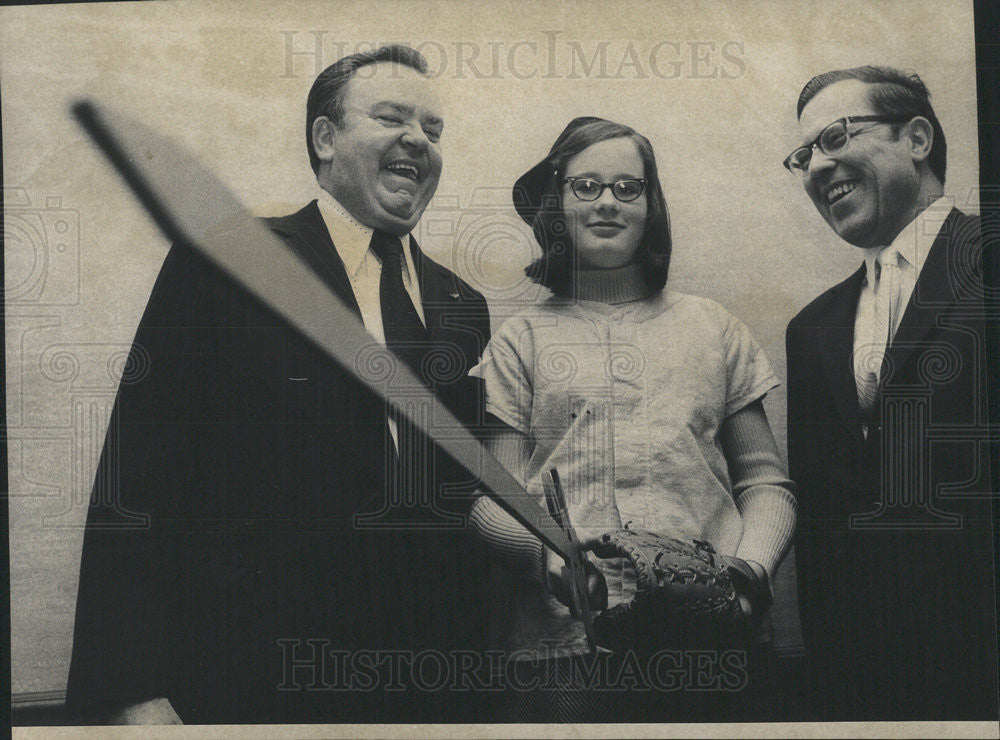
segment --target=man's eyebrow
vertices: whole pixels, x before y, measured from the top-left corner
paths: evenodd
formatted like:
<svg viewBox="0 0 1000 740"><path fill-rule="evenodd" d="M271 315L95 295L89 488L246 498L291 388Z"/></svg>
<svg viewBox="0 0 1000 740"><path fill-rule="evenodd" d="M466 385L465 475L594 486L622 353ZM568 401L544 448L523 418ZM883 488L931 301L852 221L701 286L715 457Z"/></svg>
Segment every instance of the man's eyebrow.
<svg viewBox="0 0 1000 740"><path fill-rule="evenodd" d="M407 113L412 111L412 106L408 106L391 100L377 101L372 107L373 110L381 108L390 108L398 112Z"/></svg>
<svg viewBox="0 0 1000 740"><path fill-rule="evenodd" d="M414 106L388 100L376 102L372 107L373 110L388 108L400 113L411 114L414 112ZM425 122L443 125L443 119L437 115L432 115L425 118Z"/></svg>
<svg viewBox="0 0 1000 740"><path fill-rule="evenodd" d="M806 140L804 140L802 146L806 146L816 142L824 130L834 124L846 118L850 118L850 116L839 116L839 117L832 119L821 125L819 125L814 129L815 135L811 136Z"/></svg>

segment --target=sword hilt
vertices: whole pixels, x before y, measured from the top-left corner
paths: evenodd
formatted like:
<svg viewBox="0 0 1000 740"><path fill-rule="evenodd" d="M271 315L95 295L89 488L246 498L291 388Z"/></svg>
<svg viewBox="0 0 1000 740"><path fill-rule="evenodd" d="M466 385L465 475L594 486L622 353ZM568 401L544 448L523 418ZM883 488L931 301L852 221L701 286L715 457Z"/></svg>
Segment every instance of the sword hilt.
<svg viewBox="0 0 1000 740"><path fill-rule="evenodd" d="M577 613L583 621L589 652L596 655L597 649L589 603L584 556L569 517L564 494L557 470L553 468L542 476L546 502L551 517L563 531L572 545L572 554L564 559L570 574L572 599Z"/></svg>

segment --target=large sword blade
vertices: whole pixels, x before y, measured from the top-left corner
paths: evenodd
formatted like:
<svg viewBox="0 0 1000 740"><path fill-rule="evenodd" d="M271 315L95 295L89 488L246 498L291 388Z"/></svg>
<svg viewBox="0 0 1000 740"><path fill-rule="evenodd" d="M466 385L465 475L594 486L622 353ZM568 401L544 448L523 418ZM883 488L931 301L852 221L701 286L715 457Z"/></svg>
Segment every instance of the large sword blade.
<svg viewBox="0 0 1000 740"><path fill-rule="evenodd" d="M91 101L80 101L73 106L73 114L110 161L167 237L176 244L201 252L379 396L393 403L389 383L359 371L356 363L374 341L361 322L291 250L240 203L222 181L176 143L127 116ZM532 533L567 560L574 557L575 547L536 501L416 377L401 359L391 380L395 388L406 385L406 401L395 408L481 481L492 497ZM433 420L420 412L422 408L434 408Z"/></svg>

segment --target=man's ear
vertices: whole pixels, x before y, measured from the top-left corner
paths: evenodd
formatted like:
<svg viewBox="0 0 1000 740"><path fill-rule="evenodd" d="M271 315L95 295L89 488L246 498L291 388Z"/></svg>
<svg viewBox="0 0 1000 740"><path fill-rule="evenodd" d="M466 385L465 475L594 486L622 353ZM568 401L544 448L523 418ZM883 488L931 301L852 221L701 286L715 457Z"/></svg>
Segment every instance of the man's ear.
<svg viewBox="0 0 1000 740"><path fill-rule="evenodd" d="M325 116L319 116L313 122L311 129L312 144L318 158L322 162L328 162L333 156L335 149L334 136L335 126L331 120Z"/></svg>
<svg viewBox="0 0 1000 740"><path fill-rule="evenodd" d="M928 158L933 145L934 132L930 121L922 116L916 116L907 123L904 135L911 154L915 162L922 162Z"/></svg>

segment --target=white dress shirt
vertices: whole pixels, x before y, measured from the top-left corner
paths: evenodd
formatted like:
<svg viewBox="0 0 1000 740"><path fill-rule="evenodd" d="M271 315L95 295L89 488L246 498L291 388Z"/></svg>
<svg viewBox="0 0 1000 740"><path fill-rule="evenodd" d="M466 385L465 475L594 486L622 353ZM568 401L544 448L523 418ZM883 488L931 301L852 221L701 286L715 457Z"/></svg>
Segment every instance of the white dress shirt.
<svg viewBox="0 0 1000 740"><path fill-rule="evenodd" d="M927 255L951 210L951 201L943 196L932 203L904 228L888 246L879 246L862 249L867 273L860 293L855 321L853 366L856 379L867 369L880 367L887 346L898 329ZM875 336L876 324L874 320L876 260L885 265L890 259L898 268L894 277L895 294L890 300L888 336Z"/></svg>
<svg viewBox="0 0 1000 740"><path fill-rule="evenodd" d="M370 249L370 242L374 229L363 225L350 215L342 205L323 189L318 200L318 206L337 252L343 263L361 313L362 320L365 328L379 344L385 345L385 337L381 311L380 292L381 262ZM404 285L422 322L426 324L421 300L420 291L407 234L400 238L404 259L402 263ZM398 430L396 420L389 418L389 427L392 437L398 448Z"/></svg>
<svg viewBox="0 0 1000 740"><path fill-rule="evenodd" d="M380 292L381 262L369 247L374 229L363 225L350 215L342 205L324 190L318 200L319 208L338 254L344 265L361 312L362 320L367 331L381 344L385 344L384 330L381 313ZM426 323L423 311L419 286L407 235L400 237L404 257L403 266L403 283L422 322Z"/></svg>

